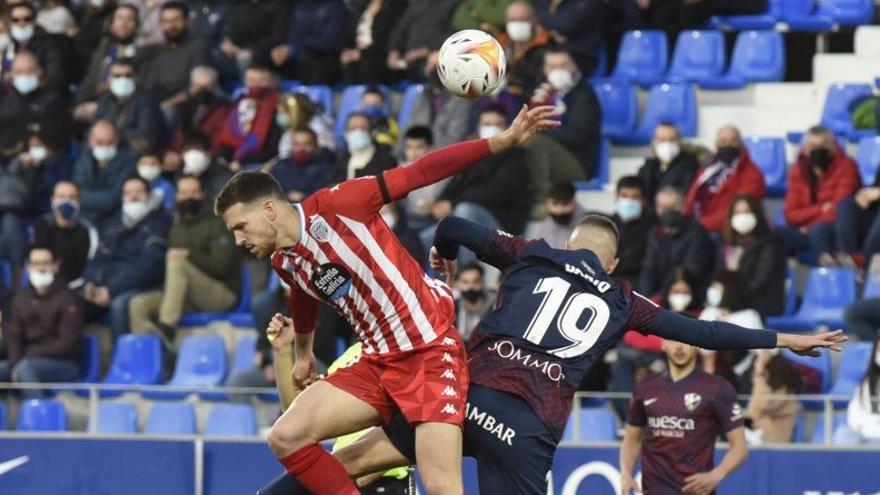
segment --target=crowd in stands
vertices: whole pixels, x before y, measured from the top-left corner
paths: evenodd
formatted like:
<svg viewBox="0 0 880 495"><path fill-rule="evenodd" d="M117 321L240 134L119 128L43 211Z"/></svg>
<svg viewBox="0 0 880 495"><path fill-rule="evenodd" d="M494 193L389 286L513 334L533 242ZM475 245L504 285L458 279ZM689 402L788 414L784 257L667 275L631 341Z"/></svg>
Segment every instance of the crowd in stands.
<svg viewBox="0 0 880 495"><path fill-rule="evenodd" d="M497 135L524 104L555 104L562 126L439 183L411 193L407 200L386 206L381 213L414 258L424 264L437 222L452 214L564 248L570 231L584 212L576 200L575 183L597 175L602 114L594 89L584 81L600 63L600 49L609 37L639 26L675 32L703 24L711 15L761 12L766 0L501 1L493 0L158 0L8 1L0 16L0 256L11 268L7 286L0 286L3 303L0 381L33 382L76 381L80 337L88 324L107 325L115 337L129 332L155 332L172 350L183 314L230 311L240 298L242 265L253 266L212 211L213 199L229 177L239 170L261 170L273 175L293 202L323 187L407 165L432 150L464 139ZM845 266L868 274L880 249L880 174L873 184L861 184L856 165L826 127L812 126L790 171L782 222L766 218L764 180L734 124L719 128L711 151L684 141L675 123L659 123L641 169L617 181L614 220L622 234L616 276L671 311L758 328L785 307L787 266L793 256L810 265ZM798 393L805 389L801 375L781 356L767 352L702 354L703 367L728 378L740 392L755 394L747 413L766 443L791 437L798 404L762 398L772 393ZM437 50L449 33L469 27L494 33L508 54L508 81L500 94L475 101L454 97L436 77ZM663 368L658 339L631 334L587 380L614 391L629 391L640 376ZM272 354L263 330L274 313L286 311L287 286L273 281L254 288L251 309L260 338L253 369L230 377L227 386L272 386ZM458 327L467 340L494 302L494 280L464 250L456 282ZM876 395L880 361L875 358L850 410L853 441L880 440L878 407L860 398ZM337 358L337 339L352 339L344 319L322 308L315 349L322 364ZM876 344L880 307L874 299L854 302L845 315L852 336ZM333 101L294 91L300 85L365 85L352 112L336 115ZM409 84L425 84L401 127L390 88Z"/></svg>

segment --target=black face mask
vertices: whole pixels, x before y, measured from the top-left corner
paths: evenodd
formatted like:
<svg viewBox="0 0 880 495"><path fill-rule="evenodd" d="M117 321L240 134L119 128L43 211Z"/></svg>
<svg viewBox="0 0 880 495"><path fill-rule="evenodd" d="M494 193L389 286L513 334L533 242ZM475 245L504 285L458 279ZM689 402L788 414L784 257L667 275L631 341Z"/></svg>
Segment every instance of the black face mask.
<svg viewBox="0 0 880 495"><path fill-rule="evenodd" d="M675 210L666 210L660 215L660 219L663 225L668 228L676 228L680 227L683 222L685 218L683 212Z"/></svg>
<svg viewBox="0 0 880 495"><path fill-rule="evenodd" d="M817 148L810 151L808 158L811 164L812 165L819 168L824 171L828 169L833 162L833 158L830 151L825 148Z"/></svg>
<svg viewBox="0 0 880 495"><path fill-rule="evenodd" d="M549 215L555 223L559 225L566 226L570 224L573 217L574 211L566 213L560 214L551 214Z"/></svg>
<svg viewBox="0 0 880 495"><path fill-rule="evenodd" d="M198 215L200 213L202 206L202 201L197 199L187 199L177 203L176 207L181 216L190 217Z"/></svg>
<svg viewBox="0 0 880 495"><path fill-rule="evenodd" d="M483 291L476 289L468 289L470 290L461 291L461 297L466 301L472 303L477 301L483 297Z"/></svg>
<svg viewBox="0 0 880 495"><path fill-rule="evenodd" d="M214 94L209 90L205 89L201 89L192 96L192 100L199 105L207 105L211 103L214 99Z"/></svg>
<svg viewBox="0 0 880 495"><path fill-rule="evenodd" d="M717 159L727 165L732 164L740 155L740 148L735 146L726 146L718 148L716 155Z"/></svg>

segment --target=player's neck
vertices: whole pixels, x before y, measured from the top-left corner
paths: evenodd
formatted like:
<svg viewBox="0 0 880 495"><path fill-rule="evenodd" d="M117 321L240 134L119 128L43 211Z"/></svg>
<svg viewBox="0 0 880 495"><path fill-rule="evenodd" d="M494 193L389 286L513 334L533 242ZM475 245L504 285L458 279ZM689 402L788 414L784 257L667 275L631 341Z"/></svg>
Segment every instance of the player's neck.
<svg viewBox="0 0 880 495"><path fill-rule="evenodd" d="M671 363L668 363L668 371L670 379L674 382L676 382L687 377L695 370L696 364L696 359L690 363L684 366L677 366Z"/></svg>
<svg viewBox="0 0 880 495"><path fill-rule="evenodd" d="M276 239L276 249L282 249L291 247L297 244L301 241L301 230L302 228L298 211L293 205L286 204L282 208L281 213L277 221L277 225L278 231Z"/></svg>

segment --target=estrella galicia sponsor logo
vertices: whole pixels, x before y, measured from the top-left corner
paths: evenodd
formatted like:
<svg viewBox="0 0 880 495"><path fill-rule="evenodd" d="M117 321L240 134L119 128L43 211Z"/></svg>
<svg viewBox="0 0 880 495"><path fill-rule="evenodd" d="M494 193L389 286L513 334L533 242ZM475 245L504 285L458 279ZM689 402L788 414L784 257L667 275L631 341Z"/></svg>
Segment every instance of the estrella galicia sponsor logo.
<svg viewBox="0 0 880 495"><path fill-rule="evenodd" d="M320 294L334 302L346 296L349 292L352 284L351 280L351 276L345 268L340 265L332 263L327 263L315 267L311 276L311 282L313 286Z"/></svg>

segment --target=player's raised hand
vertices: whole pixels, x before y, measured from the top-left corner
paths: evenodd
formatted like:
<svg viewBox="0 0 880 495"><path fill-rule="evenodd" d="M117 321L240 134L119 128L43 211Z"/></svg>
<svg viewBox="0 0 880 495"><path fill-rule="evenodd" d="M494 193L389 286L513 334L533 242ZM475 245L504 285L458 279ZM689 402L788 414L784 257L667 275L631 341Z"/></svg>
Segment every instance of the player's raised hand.
<svg viewBox="0 0 880 495"><path fill-rule="evenodd" d="M558 116L557 110L551 106L537 106L531 109L530 110L525 104L509 127L501 133L489 139L489 145L494 154L513 146L522 146L537 132L552 128L558 127L562 124L554 118Z"/></svg>
<svg viewBox="0 0 880 495"><path fill-rule="evenodd" d="M632 493L642 493L639 483L633 478L631 474L627 473L621 473L621 495L629 495Z"/></svg>
<svg viewBox="0 0 880 495"><path fill-rule="evenodd" d="M433 245L429 253L429 264L433 270L442 276L444 276L447 285L452 286L457 270L457 260L448 260L442 257Z"/></svg>
<svg viewBox="0 0 880 495"><path fill-rule="evenodd" d="M835 331L826 331L811 335L801 335L780 333L777 337L777 347L787 348L800 355L816 357L821 356L820 349L827 348L837 352L842 351L842 344L848 340L847 336L843 334L842 330Z"/></svg>
<svg viewBox="0 0 880 495"><path fill-rule="evenodd" d="M278 351L286 349L290 349L294 336L294 332L292 319L286 317L277 312L270 321L266 329L268 339L273 349Z"/></svg>

